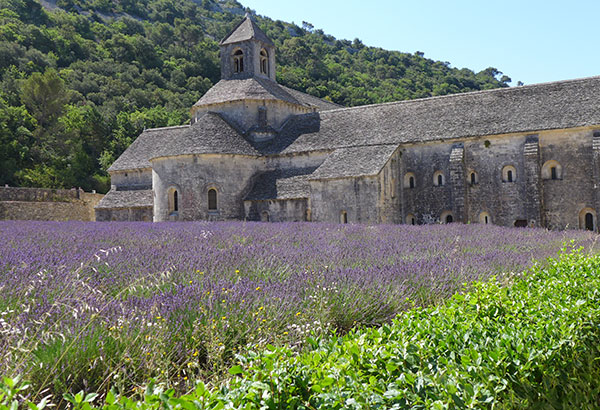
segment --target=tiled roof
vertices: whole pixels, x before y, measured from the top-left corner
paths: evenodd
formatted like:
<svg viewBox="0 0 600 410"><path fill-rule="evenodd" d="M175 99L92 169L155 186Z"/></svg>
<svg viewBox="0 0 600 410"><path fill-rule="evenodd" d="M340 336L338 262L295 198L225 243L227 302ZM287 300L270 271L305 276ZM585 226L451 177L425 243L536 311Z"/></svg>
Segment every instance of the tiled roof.
<svg viewBox="0 0 600 410"><path fill-rule="evenodd" d="M250 143L223 119L219 114L208 112L201 116L194 124L190 126L183 132L179 134L177 138L170 140L168 146L149 159L160 157L193 154L202 154L213 153L243 155L258 156L259 154Z"/></svg>
<svg viewBox="0 0 600 410"><path fill-rule="evenodd" d="M600 76L583 79L483 91L406 101L341 109L301 115L289 122L279 137L277 146L271 147L273 152L289 153L368 145L397 144L473 137L500 134L600 125Z"/></svg>
<svg viewBox="0 0 600 410"><path fill-rule="evenodd" d="M185 131L190 127L186 124L185 126L150 129L145 130L121 155L110 167L107 171L121 171L137 169L149 169L151 166L149 159L160 154L167 147Z"/></svg>
<svg viewBox="0 0 600 410"><path fill-rule="evenodd" d="M221 80L206 92L193 106L200 106L212 104L216 104L233 101L246 100L279 100L298 105L304 104L281 86L272 80L260 77L249 77L251 78L239 79Z"/></svg>
<svg viewBox="0 0 600 410"><path fill-rule="evenodd" d="M243 20L220 42L220 45L225 45L254 39L269 45L274 46L273 42L265 34L251 18L248 13Z"/></svg>
<svg viewBox="0 0 600 410"><path fill-rule="evenodd" d="M250 193L247 195L246 200L293 199L304 198L308 198L310 191L308 180L315 168L309 168L278 170L265 172L259 175Z"/></svg>
<svg viewBox="0 0 600 410"><path fill-rule="evenodd" d="M122 208L145 207L153 207L153 192L151 189L147 190L133 190L117 191L111 189L94 208L99 209L115 209Z"/></svg>
<svg viewBox="0 0 600 410"><path fill-rule="evenodd" d="M407 101L332 110L300 115L291 118L280 133L271 141L251 144L217 114L207 114L192 126L146 130L122 155L108 170L123 170L150 167L149 159L167 155L176 155L186 153L214 153L248 155L270 155L317 151L332 152L341 148L388 145L395 146L407 143L433 141L511 133L600 125L600 76L583 79L484 91ZM346 154L342 151L336 155Z"/></svg>
<svg viewBox="0 0 600 410"><path fill-rule="evenodd" d="M316 107L320 111L324 111L336 109L343 108L343 106L337 104L311 95L285 86L280 85L280 87L286 91L296 99L305 105L310 106Z"/></svg>
<svg viewBox="0 0 600 410"><path fill-rule="evenodd" d="M151 168L150 160L154 158L191 154L200 154L213 153L258 156L259 154L251 144L217 114L213 113L206 113L190 126L172 127L147 130L143 132L109 169L109 171L123 171L137 169Z"/></svg>
<svg viewBox="0 0 600 410"><path fill-rule="evenodd" d="M331 155L330 154L322 164L310 177L311 180L347 177L374 176L378 174L399 146L395 145L378 145L376 146L366 146L336 149Z"/></svg>

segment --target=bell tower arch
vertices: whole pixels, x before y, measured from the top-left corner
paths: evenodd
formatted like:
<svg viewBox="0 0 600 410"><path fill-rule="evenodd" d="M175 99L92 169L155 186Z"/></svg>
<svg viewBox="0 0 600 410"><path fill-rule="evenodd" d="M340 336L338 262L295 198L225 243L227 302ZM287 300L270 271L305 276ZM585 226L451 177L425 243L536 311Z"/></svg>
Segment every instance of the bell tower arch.
<svg viewBox="0 0 600 410"><path fill-rule="evenodd" d="M244 18L220 44L221 72L221 78L225 80L236 79L243 79L253 77L261 77L275 81L275 45L258 26L248 14Z"/></svg>

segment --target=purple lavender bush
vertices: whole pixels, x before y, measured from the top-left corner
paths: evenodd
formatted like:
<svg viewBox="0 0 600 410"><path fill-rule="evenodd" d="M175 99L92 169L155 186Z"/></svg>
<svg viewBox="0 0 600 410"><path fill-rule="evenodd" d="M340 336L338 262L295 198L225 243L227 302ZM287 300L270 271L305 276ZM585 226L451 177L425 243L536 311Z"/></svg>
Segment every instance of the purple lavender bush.
<svg viewBox="0 0 600 410"><path fill-rule="evenodd" d="M308 223L267 224L255 223L51 223L11 221L0 224L0 374L11 376L21 374L33 384L32 395L39 397L83 390L104 393L113 388L130 395L152 377L183 391L200 378L215 383L223 378L236 353L271 344L287 344L300 349L308 335L347 331L356 326L376 326L411 306L431 304L461 290L465 283L498 275L507 278L548 257L555 256L566 240L574 239L574 245L593 249L595 235L577 230L562 233L533 229L512 229L482 225L390 226L336 225Z"/></svg>

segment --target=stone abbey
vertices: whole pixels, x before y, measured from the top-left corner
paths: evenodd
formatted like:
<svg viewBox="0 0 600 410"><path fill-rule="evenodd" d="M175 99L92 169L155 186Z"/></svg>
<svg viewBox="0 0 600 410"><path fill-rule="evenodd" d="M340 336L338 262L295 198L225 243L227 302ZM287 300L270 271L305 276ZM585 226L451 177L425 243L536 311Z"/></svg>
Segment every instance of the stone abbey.
<svg viewBox="0 0 600 410"><path fill-rule="evenodd" d="M239 220L264 221L309 221L355 223L394 223L417 224L440 222L486 223L508 226L541 226L553 229L578 228L598 231L597 212L600 207L600 77L573 80L365 106L346 108L277 84L275 76L275 46L248 15L220 44L222 79L192 107L190 125L145 130L110 168L111 190L96 207L96 220L141 221Z"/></svg>

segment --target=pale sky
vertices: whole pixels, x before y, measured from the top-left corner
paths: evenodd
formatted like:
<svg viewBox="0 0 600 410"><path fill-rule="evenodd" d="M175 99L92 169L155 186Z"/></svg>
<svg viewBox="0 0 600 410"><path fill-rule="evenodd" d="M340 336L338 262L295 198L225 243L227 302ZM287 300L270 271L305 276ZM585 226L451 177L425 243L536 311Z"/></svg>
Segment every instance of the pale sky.
<svg viewBox="0 0 600 410"><path fill-rule="evenodd" d="M427 58L450 62L452 67L467 68L477 71L492 66L512 78L512 87L520 80L526 84L554 81L600 75L600 0L509 0L493 2L480 0L424 0L418 1L390 0L239 0L244 6L249 7L261 15L299 25L306 21L339 39L360 39L365 45L412 53L416 51L424 52Z"/></svg>

